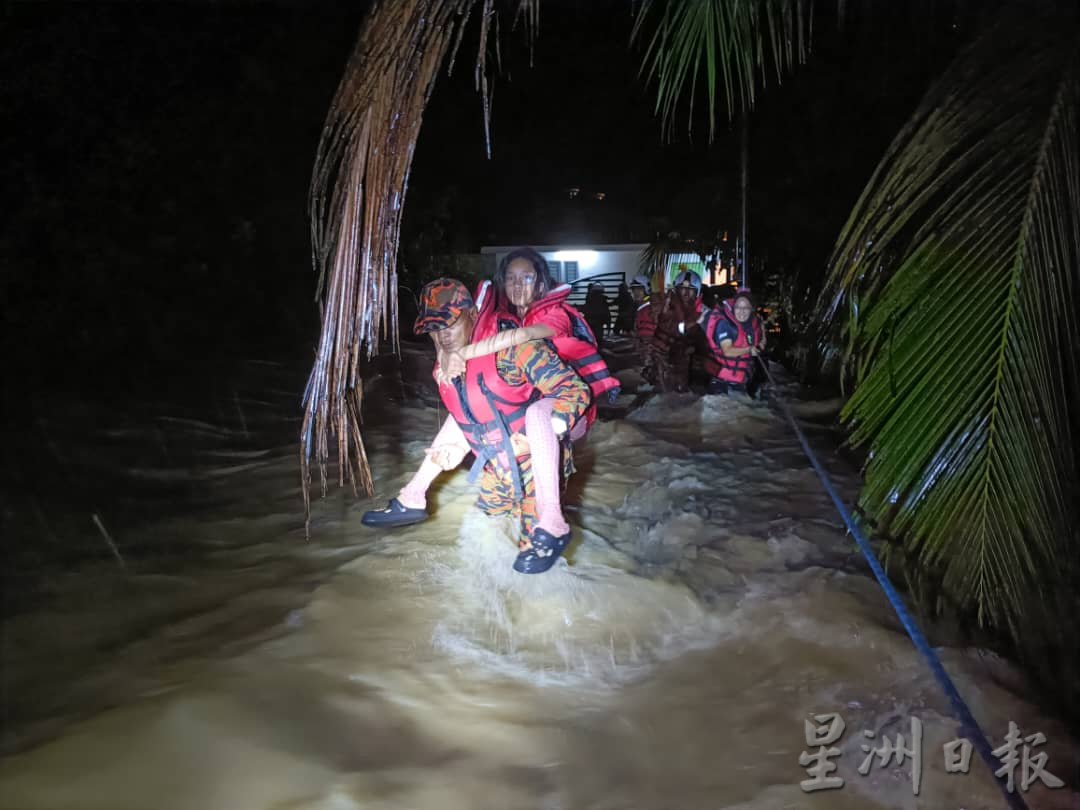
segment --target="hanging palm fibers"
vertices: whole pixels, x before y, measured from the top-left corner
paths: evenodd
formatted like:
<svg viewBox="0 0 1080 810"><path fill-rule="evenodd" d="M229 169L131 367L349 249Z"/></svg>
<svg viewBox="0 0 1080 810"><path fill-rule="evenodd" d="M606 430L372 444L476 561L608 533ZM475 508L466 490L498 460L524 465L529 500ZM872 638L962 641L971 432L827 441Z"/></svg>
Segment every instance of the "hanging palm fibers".
<svg viewBox="0 0 1080 810"><path fill-rule="evenodd" d="M317 293L323 319L316 357L305 391L301 446L302 487L307 528L310 522L311 458L317 457L323 495L327 487L326 469L333 435L339 466L339 485L344 485L346 470L352 488L372 495L374 486L360 431L363 389L358 370L362 352L373 355L380 339L388 339L398 351L396 265L402 210L409 173L423 115L438 72L452 45L455 53L471 10L480 0L390 0L376 3L367 17L329 111L316 156L310 192L310 209L314 264L319 273ZM489 131L490 100L486 64L487 41L495 0L484 0L476 72L485 118L485 131ZM534 33L537 20L537 0L520 0L513 5Z"/></svg>

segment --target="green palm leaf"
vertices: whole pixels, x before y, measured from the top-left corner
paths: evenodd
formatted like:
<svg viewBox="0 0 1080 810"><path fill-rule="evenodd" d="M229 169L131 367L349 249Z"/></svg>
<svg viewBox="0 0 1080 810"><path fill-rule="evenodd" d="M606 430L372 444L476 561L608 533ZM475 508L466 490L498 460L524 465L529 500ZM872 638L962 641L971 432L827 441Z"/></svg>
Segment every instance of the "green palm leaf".
<svg viewBox="0 0 1080 810"><path fill-rule="evenodd" d="M856 387L841 416L853 424L852 441L871 445L860 506L884 531L896 535L922 581L936 581L944 595L974 612L981 623L1019 633L1024 607L1068 553L1067 545L1077 525L1077 433L1068 408L1080 392L1077 309L1080 274L1080 146L1077 115L1080 102L1076 18L1004 20L976 40L929 93L881 163L839 238L821 306L824 322L841 324L847 365Z"/></svg>
<svg viewBox="0 0 1080 810"><path fill-rule="evenodd" d="M647 30L652 32L647 41L641 69L648 79L657 81L656 112L660 115L666 135L671 135L676 110L684 98L689 100L688 130L692 127L695 100L700 80L707 105L710 142L714 136L716 123L716 101L721 83L726 97L729 118L734 116L736 101L743 110L753 107L758 70L764 82L770 57L777 79L797 61L804 61L811 26L812 3L795 0L643 0L632 34L632 41L645 42Z"/></svg>

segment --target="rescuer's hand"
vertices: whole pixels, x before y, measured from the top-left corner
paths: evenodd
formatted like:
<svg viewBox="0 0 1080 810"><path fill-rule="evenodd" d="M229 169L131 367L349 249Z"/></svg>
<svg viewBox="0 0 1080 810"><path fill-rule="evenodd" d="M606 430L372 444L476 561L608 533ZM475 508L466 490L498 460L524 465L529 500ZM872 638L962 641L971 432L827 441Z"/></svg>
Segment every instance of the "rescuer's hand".
<svg viewBox="0 0 1080 810"><path fill-rule="evenodd" d="M466 362L460 351L453 350L446 353L443 359L443 365L441 365L441 370L446 377L451 380L463 374L466 369Z"/></svg>

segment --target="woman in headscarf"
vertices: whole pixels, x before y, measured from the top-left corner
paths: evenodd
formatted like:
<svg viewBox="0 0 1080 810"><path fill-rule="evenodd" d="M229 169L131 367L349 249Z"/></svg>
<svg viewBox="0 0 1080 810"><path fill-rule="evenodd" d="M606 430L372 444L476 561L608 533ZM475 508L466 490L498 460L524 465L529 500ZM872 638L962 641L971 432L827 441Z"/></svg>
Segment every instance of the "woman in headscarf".
<svg viewBox="0 0 1080 810"><path fill-rule="evenodd" d="M711 356L706 362L706 370L712 375L705 393L712 394L745 393L752 396L754 392L752 387L757 357L765 350L766 338L761 320L756 314L748 289L739 289L734 298L709 311L702 325Z"/></svg>

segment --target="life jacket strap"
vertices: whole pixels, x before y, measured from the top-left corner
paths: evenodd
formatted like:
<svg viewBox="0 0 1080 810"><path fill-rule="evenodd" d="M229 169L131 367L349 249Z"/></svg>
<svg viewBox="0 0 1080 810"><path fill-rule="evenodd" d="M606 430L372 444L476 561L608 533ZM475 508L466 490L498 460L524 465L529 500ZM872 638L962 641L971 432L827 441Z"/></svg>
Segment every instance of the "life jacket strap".
<svg viewBox="0 0 1080 810"><path fill-rule="evenodd" d="M584 367L599 362L603 360L602 356L598 353L593 353L579 358L575 358L570 361L571 365L578 367Z"/></svg>
<svg viewBox="0 0 1080 810"><path fill-rule="evenodd" d="M500 442L512 480L515 502L521 504L524 499L524 490L520 467L518 463L511 439L511 433L505 416L496 406L496 400L509 404L506 400L501 400L492 393L485 382L482 373L478 377L479 388L488 402L489 408L494 416L494 421L501 436ZM515 419L519 413L524 412L530 404L540 398L539 392L534 389L527 402L513 411ZM483 445L490 450L490 457L497 460L500 452L490 445Z"/></svg>

